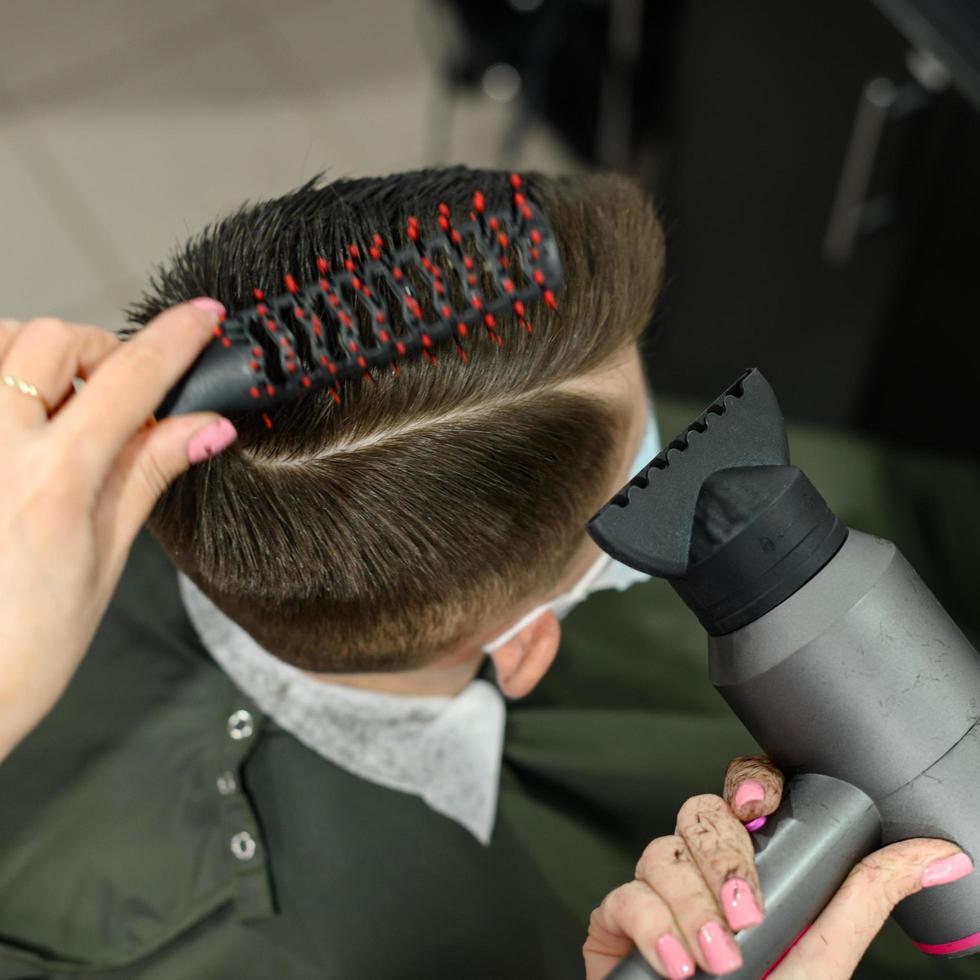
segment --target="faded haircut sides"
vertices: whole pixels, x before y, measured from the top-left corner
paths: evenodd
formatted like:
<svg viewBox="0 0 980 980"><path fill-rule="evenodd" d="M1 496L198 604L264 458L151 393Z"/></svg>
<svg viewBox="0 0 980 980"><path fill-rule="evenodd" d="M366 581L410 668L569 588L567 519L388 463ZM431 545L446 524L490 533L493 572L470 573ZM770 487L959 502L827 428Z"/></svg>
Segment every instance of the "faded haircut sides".
<svg viewBox="0 0 980 980"><path fill-rule="evenodd" d="M637 342L653 311L664 264L663 234L652 204L636 183L617 175L546 176L523 173L525 193L546 217L558 242L566 283L556 312L535 306L529 337L511 316L498 317L501 349L485 336L473 338L465 367L449 347L435 368L420 360L402 363L400 376L345 383L339 407L321 390L270 411L271 432L257 413L231 413L240 437L227 452L181 475L160 498L148 522L149 530L177 566L268 651L302 669L325 672L382 671L416 668L471 638L480 624L555 586L583 540L583 523L598 505L621 460L612 458L624 420L608 404L562 385L598 369ZM364 246L377 231L396 249L404 244L407 217L417 215L423 235L435 233L438 202L446 201L455 216L468 214L473 190L483 190L490 210L509 206L508 174L456 167L319 184L320 177L277 199L246 205L189 240L152 277L141 299L128 310L130 321L141 326L169 306L199 295L215 296L231 311L250 306L255 285L274 295L287 271L303 283L316 277L315 256L336 262L350 242Z"/></svg>

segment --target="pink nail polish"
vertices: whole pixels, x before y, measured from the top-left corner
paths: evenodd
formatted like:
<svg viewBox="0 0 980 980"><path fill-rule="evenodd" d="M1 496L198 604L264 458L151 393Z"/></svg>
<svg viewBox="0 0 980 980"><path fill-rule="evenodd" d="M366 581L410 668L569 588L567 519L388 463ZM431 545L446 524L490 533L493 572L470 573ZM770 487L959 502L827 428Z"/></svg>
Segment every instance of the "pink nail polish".
<svg viewBox="0 0 980 980"><path fill-rule="evenodd" d="M671 980L681 980L694 974L695 965L678 939L670 933L666 933L658 939L655 945L657 953Z"/></svg>
<svg viewBox="0 0 980 980"><path fill-rule="evenodd" d="M762 922L764 917L755 900L754 895L749 885L745 880L738 878L729 878L723 885L720 891L721 904L730 928L736 932L740 930L756 926Z"/></svg>
<svg viewBox="0 0 980 980"><path fill-rule="evenodd" d="M932 887L952 882L964 877L973 871L974 866L969 856L964 853L959 853L933 862L924 869L921 878L922 888Z"/></svg>
<svg viewBox="0 0 980 980"><path fill-rule="evenodd" d="M755 780L746 780L737 787L734 797L734 807L739 808L748 803L758 801L762 801L765 797L765 789L761 783Z"/></svg>
<svg viewBox="0 0 980 980"><path fill-rule="evenodd" d="M192 306L202 310L220 315L226 312L224 305L221 302L209 297L198 297L189 301Z"/></svg>
<svg viewBox="0 0 980 980"><path fill-rule="evenodd" d="M724 974L732 972L742 966L742 958L735 942L718 922L710 922L698 929L698 941L709 968L714 974Z"/></svg>
<svg viewBox="0 0 980 980"><path fill-rule="evenodd" d="M744 824L746 830L750 832L754 832L762 828L766 824L768 817L765 814L752 820Z"/></svg>
<svg viewBox="0 0 980 980"><path fill-rule="evenodd" d="M216 422L210 424L192 438L188 444L187 451L189 461L194 464L215 456L229 446L237 437L237 432L232 423L225 418L221 418Z"/></svg>

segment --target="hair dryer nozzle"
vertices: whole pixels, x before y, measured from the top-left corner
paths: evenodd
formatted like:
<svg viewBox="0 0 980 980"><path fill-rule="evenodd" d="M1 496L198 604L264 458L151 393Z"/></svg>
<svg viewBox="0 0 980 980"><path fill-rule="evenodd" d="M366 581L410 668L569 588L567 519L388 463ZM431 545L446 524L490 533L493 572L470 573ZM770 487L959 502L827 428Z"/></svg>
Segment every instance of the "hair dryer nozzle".
<svg viewBox="0 0 980 980"><path fill-rule="evenodd" d="M695 511L702 484L711 474L727 468L788 464L789 454L782 413L771 387L757 368L747 370L675 438L588 522L587 531L602 549L619 561L652 575L677 579L687 574Z"/></svg>

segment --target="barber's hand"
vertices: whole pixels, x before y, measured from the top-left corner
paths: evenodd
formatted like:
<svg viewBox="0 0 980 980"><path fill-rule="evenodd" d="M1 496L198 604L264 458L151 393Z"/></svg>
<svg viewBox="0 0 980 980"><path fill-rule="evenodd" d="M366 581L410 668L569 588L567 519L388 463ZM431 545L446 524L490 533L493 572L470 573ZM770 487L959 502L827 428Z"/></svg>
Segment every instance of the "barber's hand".
<svg viewBox="0 0 980 980"><path fill-rule="evenodd" d="M190 466L189 449L196 434L222 418L213 412L172 416L155 425L151 416L167 392L208 344L222 308L215 300L203 299L169 309L127 343L107 330L46 317L26 321L0 320L0 585L0 760L38 723L60 697L88 647L120 577L133 540L165 487ZM34 386L52 411L50 419L41 399L3 382L4 375ZM219 452L213 433L197 441L195 456L208 457L207 444ZM88 382L77 394L71 381L78 376ZM224 434L233 437L234 429L223 419Z"/></svg>
<svg viewBox="0 0 980 980"><path fill-rule="evenodd" d="M764 912L750 837L743 825L775 811L784 788L781 774L766 759L742 757L731 762L725 779L725 798L709 795L690 798L679 811L675 834L652 841L637 864L635 880L612 891L592 914L584 951L587 980L600 980L635 946L657 972L668 978L691 977L696 968L718 976L739 969L742 960L732 933L761 923ZM948 841L919 838L892 844L868 856L854 868L835 896L770 976L770 980L843 980L850 976L898 901L920 889L956 880L973 870L969 858Z"/></svg>

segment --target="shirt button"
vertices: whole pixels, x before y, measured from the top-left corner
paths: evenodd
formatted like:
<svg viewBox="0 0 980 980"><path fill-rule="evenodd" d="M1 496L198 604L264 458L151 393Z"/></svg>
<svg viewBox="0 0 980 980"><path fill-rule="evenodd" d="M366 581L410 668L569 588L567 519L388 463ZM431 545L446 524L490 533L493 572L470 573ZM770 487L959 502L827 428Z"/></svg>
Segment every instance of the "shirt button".
<svg viewBox="0 0 980 980"><path fill-rule="evenodd" d="M225 771L219 775L216 782L218 791L221 795L227 796L232 794L236 791L237 785L234 774L230 771Z"/></svg>
<svg viewBox="0 0 980 980"><path fill-rule="evenodd" d="M232 837L230 842L231 850L236 859L243 861L251 860L255 855L257 847L256 842L248 832L243 831L236 834Z"/></svg>
<svg viewBox="0 0 980 980"><path fill-rule="evenodd" d="M250 737L254 731L254 725L252 716L247 710L239 709L232 713L228 719L227 726L230 737L235 740L241 740Z"/></svg>

